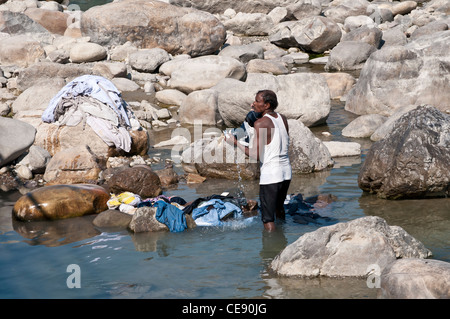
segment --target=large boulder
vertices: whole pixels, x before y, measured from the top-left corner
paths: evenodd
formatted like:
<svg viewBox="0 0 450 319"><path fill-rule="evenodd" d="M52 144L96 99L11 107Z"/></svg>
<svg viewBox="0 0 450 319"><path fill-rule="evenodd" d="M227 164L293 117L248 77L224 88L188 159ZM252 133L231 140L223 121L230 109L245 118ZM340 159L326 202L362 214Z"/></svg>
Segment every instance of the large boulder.
<svg viewBox="0 0 450 319"><path fill-rule="evenodd" d="M33 37L33 39L43 43L48 44L52 43L53 37L51 33L40 24L36 22L26 15L22 13L18 12L14 12L6 10L2 10L0 13L0 33L6 33L12 36L21 35L27 35Z"/></svg>
<svg viewBox="0 0 450 319"><path fill-rule="evenodd" d="M450 299L450 263L438 260L428 259L408 258L406 259L400 259L395 261L391 264L381 273L380 284L380 297L391 299Z"/></svg>
<svg viewBox="0 0 450 319"><path fill-rule="evenodd" d="M360 41L343 41L338 44L331 50L329 58L324 68L327 71L342 71L357 70L362 68L367 60L374 51L378 50L374 46L366 42Z"/></svg>
<svg viewBox="0 0 450 319"><path fill-rule="evenodd" d="M288 123L289 127L290 143L289 155L293 173L299 174L304 173L310 173L324 170L333 166L334 162L328 149L324 143L314 135L310 129L299 120L288 119Z"/></svg>
<svg viewBox="0 0 450 319"><path fill-rule="evenodd" d="M29 112L24 111L19 113L14 117L35 126L36 130L36 136L34 144L47 150L52 156L58 152L77 146L86 145L97 158L107 158L111 156L128 155L146 155L149 147L149 137L146 130L128 130L131 140L131 147L128 153L114 146L108 145L89 125L83 126L83 122L75 126L59 125L51 123L44 123L41 119L42 111L38 112L34 112L30 111L31 114L26 114Z"/></svg>
<svg viewBox="0 0 450 319"><path fill-rule="evenodd" d="M318 276L341 277L366 277L375 267L381 271L398 258L428 258L432 253L420 242L410 235L402 228L398 226L389 226L384 219L376 216L367 216L343 223L322 227L315 231L304 234L296 241L288 246L278 255L274 259L271 264L271 268L280 275L293 276L303 276L314 277Z"/></svg>
<svg viewBox="0 0 450 319"><path fill-rule="evenodd" d="M31 125L25 122L13 119L2 117L0 117L0 167L5 165L19 157L22 154L34 143L36 133L36 129Z"/></svg>
<svg viewBox="0 0 450 319"><path fill-rule="evenodd" d="M225 142L223 137L210 139L208 138L199 139L195 141L184 150L181 155L182 166L187 173L194 173L205 177L216 178L221 178L233 180L254 180L259 178L259 164L253 159L249 158L238 148Z"/></svg>
<svg viewBox="0 0 450 319"><path fill-rule="evenodd" d="M164 0L167 2L174 5L185 7L194 7L194 8L212 13L224 13L228 8L232 8L237 12L242 12L251 13L255 12L264 13L268 13L272 10L277 7L281 7L299 2L299 0L248 0L244 1L238 0Z"/></svg>
<svg viewBox="0 0 450 319"><path fill-rule="evenodd" d="M450 96L449 84L450 80L450 69L444 66L450 64L450 56L446 53L450 52L450 30L448 30L421 37L404 46L387 46L371 54L361 70L358 82L348 94L345 107L346 110L360 115L365 114L376 113L387 116L391 115L397 109L409 105L431 104L443 112L450 112L449 100Z"/></svg>
<svg viewBox="0 0 450 319"><path fill-rule="evenodd" d="M324 123L329 114L331 107L329 90L326 79L323 75L310 73L299 73L275 76L270 74L256 73L249 73L245 82L229 79L224 79L212 88L218 92L218 106L220 114L226 125L230 127L237 127L243 122L258 91L264 89L268 89L272 90L277 94L279 105L276 111L283 114L289 119L298 119L304 123L308 127Z"/></svg>
<svg viewBox="0 0 450 319"><path fill-rule="evenodd" d="M180 122L187 124L192 124L200 122L203 125L211 125L213 126L217 124L221 121L221 117L218 108L218 95L216 91L212 89L204 89L206 90L195 91L189 94L183 101L179 109L179 114Z"/></svg>
<svg viewBox="0 0 450 319"><path fill-rule="evenodd" d="M93 42L103 45L110 46L123 44L129 41L141 48L153 48L158 47L173 55L185 53L194 56L206 55L216 52L225 41L226 33L223 24L211 14L190 8L177 7L160 1L132 0L109 3L101 6L96 6L84 12L81 18L81 31L84 36L89 36Z"/></svg>
<svg viewBox="0 0 450 319"><path fill-rule="evenodd" d="M333 20L337 23L344 23L346 18L351 16L366 15L370 2L366 0L333 0L329 5L323 12L324 16L329 18Z"/></svg>
<svg viewBox="0 0 450 319"><path fill-rule="evenodd" d="M54 10L50 10L39 8L27 8L24 13L26 15L41 25L46 29L53 34L64 35L69 23L68 22L70 17L67 13Z"/></svg>
<svg viewBox="0 0 450 319"><path fill-rule="evenodd" d="M27 35L18 35L4 38L0 38L0 64L5 65L16 65L22 67L26 67L33 64L41 58L45 58L45 53L39 41L38 41Z"/></svg>
<svg viewBox="0 0 450 319"><path fill-rule="evenodd" d="M62 64L51 62L37 62L26 68L20 70L17 79L17 87L20 91L24 91L27 89L40 83L47 83L59 79L63 80L67 83L76 78L77 77L88 74L93 74L93 68L87 64Z"/></svg>
<svg viewBox="0 0 450 319"><path fill-rule="evenodd" d="M441 112L432 106L420 106L405 114L395 122L393 131L389 135L373 144L367 155L358 177L358 186L366 192L376 193L381 198L393 199L439 197L448 197L450 193L450 173L447 166L450 161L450 116Z"/></svg>
<svg viewBox="0 0 450 319"><path fill-rule="evenodd" d="M224 78L232 78L238 80L244 80L246 75L245 65L241 62L233 58L224 56L203 56L186 60L178 66L180 67L171 73L171 78L169 82L170 87L174 88L186 93L190 93L194 91L211 88Z"/></svg>
<svg viewBox="0 0 450 319"><path fill-rule="evenodd" d="M77 217L89 214L96 214L108 209L107 205L110 195L103 187L97 185L85 184L80 184L76 185L59 185L47 186L33 190L19 198L13 208L13 213L16 218L23 221L46 220L53 220Z"/></svg>
<svg viewBox="0 0 450 319"><path fill-rule="evenodd" d="M32 110L39 111L44 111L47 107L52 98L54 97L65 84L64 79L56 79L43 83L38 83L35 85L31 86L22 92L13 102L11 107L11 111L16 114L22 111L28 111Z"/></svg>
<svg viewBox="0 0 450 319"><path fill-rule="evenodd" d="M245 13L239 12L236 16L224 22L224 25L227 30L232 32L237 35L252 36L266 36L270 33L274 26L272 18L265 14L261 13Z"/></svg>
<svg viewBox="0 0 450 319"><path fill-rule="evenodd" d="M289 21L280 23L272 32L269 38L270 42L282 47L298 47L304 50L318 53L322 53L327 50L331 49L340 41L342 34L340 27L332 20L322 16L318 16L314 17L311 17L297 21Z"/></svg>

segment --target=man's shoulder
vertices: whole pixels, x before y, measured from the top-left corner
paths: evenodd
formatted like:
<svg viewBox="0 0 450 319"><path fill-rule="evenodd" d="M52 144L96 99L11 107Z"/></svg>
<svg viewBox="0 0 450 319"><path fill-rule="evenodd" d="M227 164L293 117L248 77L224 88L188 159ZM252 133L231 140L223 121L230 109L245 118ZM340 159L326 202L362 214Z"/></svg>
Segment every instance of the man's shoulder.
<svg viewBox="0 0 450 319"><path fill-rule="evenodd" d="M257 128L269 127L273 126L273 123L269 117L263 116L254 123L254 127Z"/></svg>

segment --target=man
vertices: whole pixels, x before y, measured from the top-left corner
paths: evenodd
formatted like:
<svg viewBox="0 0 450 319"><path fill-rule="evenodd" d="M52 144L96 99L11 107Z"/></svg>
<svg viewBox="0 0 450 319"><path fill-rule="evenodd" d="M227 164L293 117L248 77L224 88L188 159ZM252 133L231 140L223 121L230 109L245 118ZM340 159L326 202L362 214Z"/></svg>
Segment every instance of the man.
<svg viewBox="0 0 450 319"><path fill-rule="evenodd" d="M272 90L261 90L255 95L255 100L252 104L252 110L257 113L261 113L261 117L254 123L255 137L251 146L247 147L239 143L234 136L227 138L227 142L232 143L242 149L246 155L260 161L260 196L262 220L266 230L271 231L275 230L275 216L280 219L284 219L285 215L283 204L286 197L292 176L291 166L288 154L289 148L289 128L286 118L281 114L274 111L278 105L277 96Z"/></svg>

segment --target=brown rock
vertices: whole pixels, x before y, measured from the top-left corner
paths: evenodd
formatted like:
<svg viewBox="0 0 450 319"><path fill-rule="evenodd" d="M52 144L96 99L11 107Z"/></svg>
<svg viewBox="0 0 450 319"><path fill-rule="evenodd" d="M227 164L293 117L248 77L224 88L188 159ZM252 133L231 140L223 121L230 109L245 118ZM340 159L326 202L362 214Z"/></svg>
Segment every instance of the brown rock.
<svg viewBox="0 0 450 319"><path fill-rule="evenodd" d="M47 183L47 185L66 184L88 183L93 184L97 182L99 174L101 170L97 159L87 146L81 146L63 150L56 153L47 165L43 178Z"/></svg>
<svg viewBox="0 0 450 319"><path fill-rule="evenodd" d="M68 14L63 12L43 9L37 8L29 8L23 13L33 20L41 25L50 32L54 34L64 35L65 30L67 29L69 16Z"/></svg>
<svg viewBox="0 0 450 319"><path fill-rule="evenodd" d="M129 225L129 229L136 233L143 232L169 231L169 229L166 225L161 223L156 219L156 215L157 209L156 207L141 207L134 213L131 221Z"/></svg>
<svg viewBox="0 0 450 319"><path fill-rule="evenodd" d="M135 130L129 131L131 138L131 149L128 153L113 146L108 146L95 132L88 124L84 128L82 122L75 126L59 126L49 123L40 122L37 126L37 131L35 141L35 145L40 146L48 151L52 155L69 148L76 147L80 145L87 145L91 151L96 157L105 159L109 157L137 155L147 155L149 138L146 130L137 131Z"/></svg>
<svg viewBox="0 0 450 319"><path fill-rule="evenodd" d="M206 179L207 178L200 175L192 173L188 173L186 179L186 180L188 184L201 183L205 181Z"/></svg>
<svg viewBox="0 0 450 319"><path fill-rule="evenodd" d="M0 41L0 63L4 65L15 64L21 67L26 67L33 64L39 59L45 57L45 53L40 43L32 38L31 36L23 35L18 35L14 36L8 37Z"/></svg>
<svg viewBox="0 0 450 319"><path fill-rule="evenodd" d="M107 205L110 195L104 188L96 185L84 184L76 185L58 185L48 186L36 189L22 196L15 204L13 208L13 214L17 219L27 221L48 219L52 220L77 217L89 214L96 214L108 209Z"/></svg>
<svg viewBox="0 0 450 319"><path fill-rule="evenodd" d="M175 184L177 184L179 180L179 177L173 169L172 167L169 167L167 168L155 171L155 173L159 176L161 183L162 186L167 186Z"/></svg>
<svg viewBox="0 0 450 319"><path fill-rule="evenodd" d="M131 41L136 47L147 48L159 47L174 55L184 53L194 56L212 54L222 46L226 37L226 30L222 23L210 13L200 11L190 8L179 7L158 1L134 0L125 0L91 8L83 13L80 23L83 36L89 36L93 42L103 45L119 45Z"/></svg>
<svg viewBox="0 0 450 319"><path fill-rule="evenodd" d="M136 165L136 166L122 170L110 178L108 182L108 186L111 192L117 194L128 191L138 195L142 198L152 198L162 194L161 182L158 176L149 166L143 165Z"/></svg>

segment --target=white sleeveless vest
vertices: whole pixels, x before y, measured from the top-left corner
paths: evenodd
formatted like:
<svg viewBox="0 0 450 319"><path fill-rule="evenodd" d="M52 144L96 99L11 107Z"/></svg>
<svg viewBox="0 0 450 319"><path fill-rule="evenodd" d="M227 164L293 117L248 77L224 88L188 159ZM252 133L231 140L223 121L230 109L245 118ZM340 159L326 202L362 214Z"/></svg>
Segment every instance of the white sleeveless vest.
<svg viewBox="0 0 450 319"><path fill-rule="evenodd" d="M278 117L276 118L267 114L265 115L271 119L275 127L272 136L271 142L267 145L265 145L262 156L260 158L260 184L264 185L267 184L271 184L281 182L285 180L290 180L292 177L292 170L288 154L289 146L289 136L283 120L280 114L277 113Z"/></svg>

